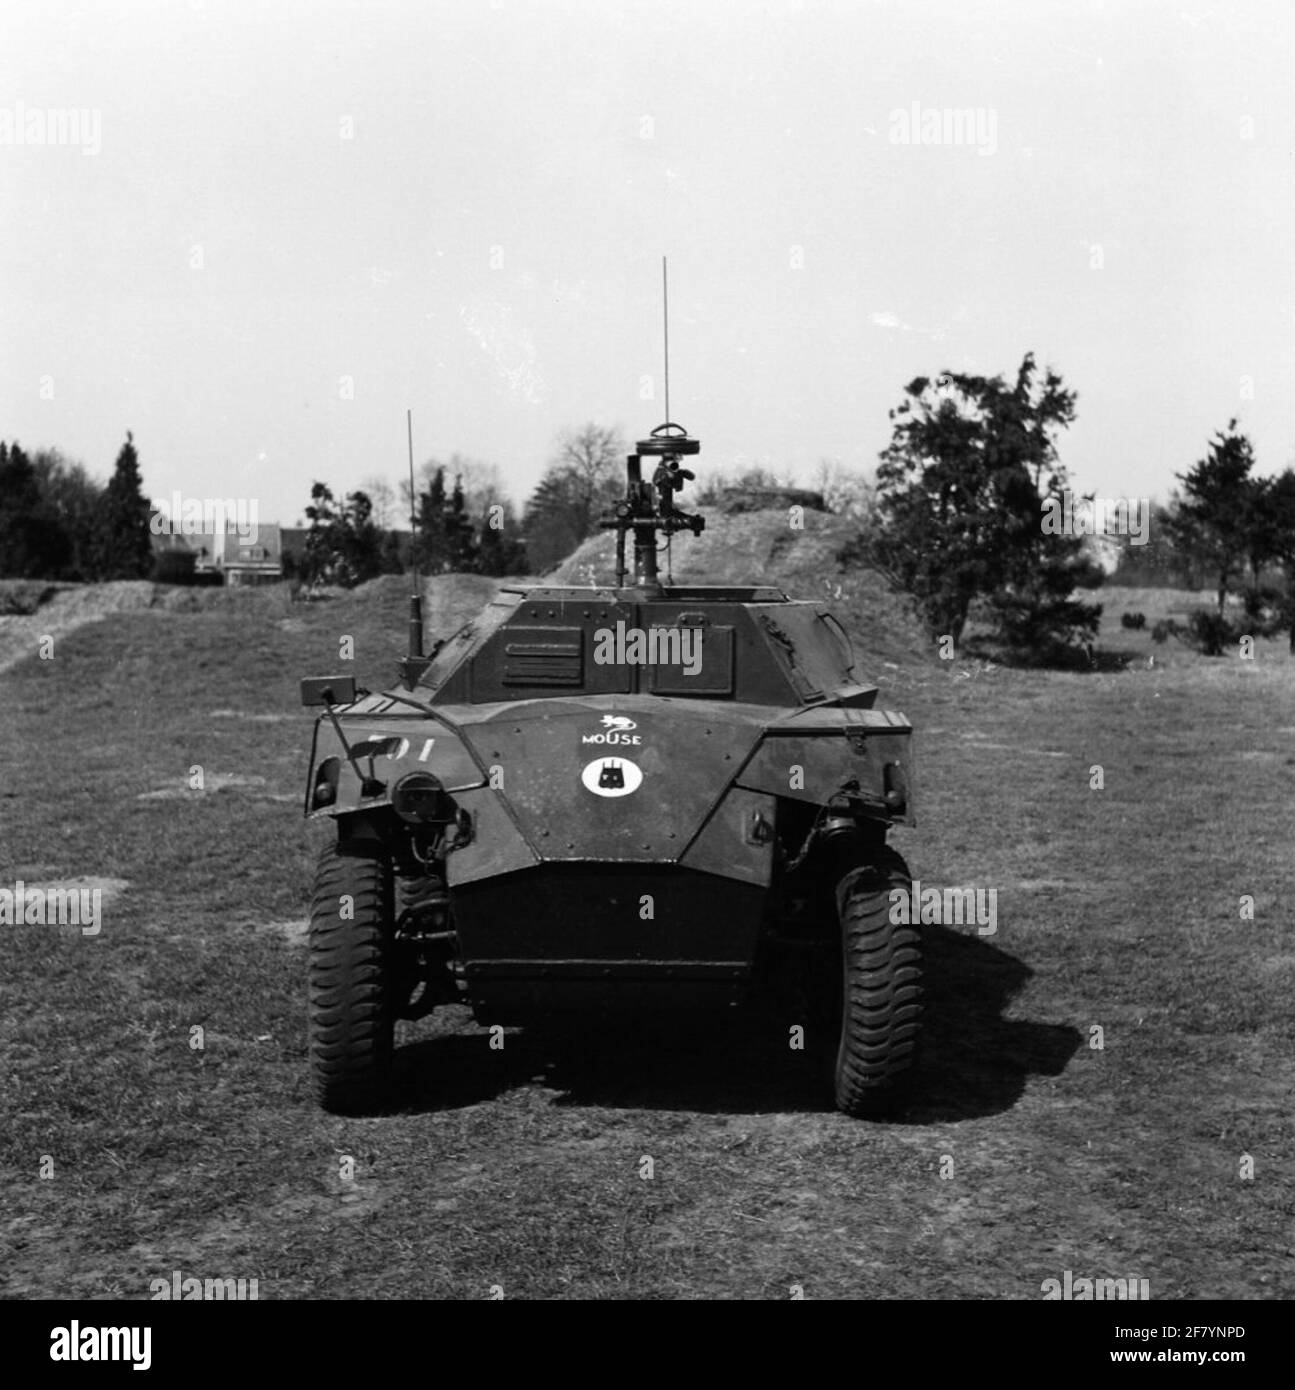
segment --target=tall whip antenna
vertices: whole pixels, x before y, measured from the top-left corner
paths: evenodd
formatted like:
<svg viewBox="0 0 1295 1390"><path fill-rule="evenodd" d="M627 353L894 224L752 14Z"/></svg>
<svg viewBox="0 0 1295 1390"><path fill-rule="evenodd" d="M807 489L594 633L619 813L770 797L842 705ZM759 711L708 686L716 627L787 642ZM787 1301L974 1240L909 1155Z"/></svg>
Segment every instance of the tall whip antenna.
<svg viewBox="0 0 1295 1390"><path fill-rule="evenodd" d="M665 417L667 422L671 420L669 401L669 337L668 314L668 279L667 258L662 256L663 287L664 360L665 412Z"/></svg>
<svg viewBox="0 0 1295 1390"><path fill-rule="evenodd" d="M411 545L413 540L415 525L415 496L414 463L412 440L412 409L407 407L408 462L409 474L409 504L411 535ZM417 588L417 549L413 547L411 553L413 564L415 580L415 588Z"/></svg>
<svg viewBox="0 0 1295 1390"><path fill-rule="evenodd" d="M408 639L408 652L405 665L406 682L411 690L426 663L423 656L424 639L421 590L417 557L418 551L415 516L414 458L412 440L412 409L407 407L407 419L411 560L413 580L413 590L410 600Z"/></svg>
<svg viewBox="0 0 1295 1390"><path fill-rule="evenodd" d="M625 545L628 534L633 533L635 587L660 595L657 535L665 533L667 575L671 578L671 533L685 529L698 536L705 528L705 517L685 513L674 506L674 493L696 476L689 470L678 467L680 459L699 453L700 442L670 420L669 370L668 259L662 255L665 422L652 430L649 437L638 441L634 452L627 457L627 486L625 498L600 518L599 528L616 529L616 588L622 587L626 573ZM643 478L643 459L657 460L650 481Z"/></svg>

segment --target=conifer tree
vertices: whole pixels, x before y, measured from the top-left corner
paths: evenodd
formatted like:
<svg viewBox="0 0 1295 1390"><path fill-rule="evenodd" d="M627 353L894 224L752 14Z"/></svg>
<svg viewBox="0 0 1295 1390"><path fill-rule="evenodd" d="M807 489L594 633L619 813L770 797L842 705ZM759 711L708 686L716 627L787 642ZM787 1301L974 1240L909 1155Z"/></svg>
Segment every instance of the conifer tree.
<svg viewBox="0 0 1295 1390"><path fill-rule="evenodd" d="M151 506L142 491L140 469L132 434L128 431L106 490L98 531L98 574L102 579L137 579L146 577L153 565L149 525Z"/></svg>

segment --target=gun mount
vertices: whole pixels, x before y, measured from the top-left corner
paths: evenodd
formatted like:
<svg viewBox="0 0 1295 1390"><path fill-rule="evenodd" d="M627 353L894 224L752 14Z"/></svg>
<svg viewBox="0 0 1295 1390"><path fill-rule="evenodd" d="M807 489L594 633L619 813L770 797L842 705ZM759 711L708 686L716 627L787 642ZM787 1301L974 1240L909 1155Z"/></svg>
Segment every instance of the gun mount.
<svg viewBox="0 0 1295 1390"><path fill-rule="evenodd" d="M689 436L683 426L668 421L652 430L648 438L637 442L636 451L627 457L626 497L600 519L600 529L616 529L617 588L626 585L626 539L629 532L634 534L634 587L661 592L657 552L657 534L663 532L667 538L684 529L698 536L705 528L705 518L683 512L674 505L674 495L686 482L696 479L693 471L680 467L679 459L700 453L700 441ZM642 477L643 458L659 459L650 482Z"/></svg>

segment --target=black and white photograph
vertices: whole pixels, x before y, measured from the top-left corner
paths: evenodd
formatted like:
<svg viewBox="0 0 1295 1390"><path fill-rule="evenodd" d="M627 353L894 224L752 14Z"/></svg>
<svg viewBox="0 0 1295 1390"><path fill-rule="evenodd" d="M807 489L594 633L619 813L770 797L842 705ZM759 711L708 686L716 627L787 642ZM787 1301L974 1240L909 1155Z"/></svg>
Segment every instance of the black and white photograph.
<svg viewBox="0 0 1295 1390"><path fill-rule="evenodd" d="M308 1353L329 1368L328 1304L354 1305L357 1346L394 1302L940 1302L965 1347L973 1309L1000 1305L1072 1365L1247 1363L1265 1349L1260 1319L1295 1290L1295 10L1267 0L327 0L5 0L0 41L0 1301L42 1379L79 1360L170 1375L237 1362L253 1308L195 1310L202 1352L163 1303L313 1305Z"/></svg>

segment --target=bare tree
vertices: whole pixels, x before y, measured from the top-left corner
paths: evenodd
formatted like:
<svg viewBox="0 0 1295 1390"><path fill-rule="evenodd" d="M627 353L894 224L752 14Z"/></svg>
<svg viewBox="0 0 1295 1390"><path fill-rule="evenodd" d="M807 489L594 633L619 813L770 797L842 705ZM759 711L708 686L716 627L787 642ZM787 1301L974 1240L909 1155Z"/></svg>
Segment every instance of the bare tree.
<svg viewBox="0 0 1295 1390"><path fill-rule="evenodd" d="M875 484L860 470L847 468L838 458L824 458L819 460L813 475L814 490L820 492L829 511L859 521L865 520L874 511L876 491Z"/></svg>
<svg viewBox="0 0 1295 1390"><path fill-rule="evenodd" d="M454 453L451 458L446 474L459 478L463 492L467 513L479 525L487 518L492 505L508 506L511 500L504 486L499 465Z"/></svg>
<svg viewBox="0 0 1295 1390"><path fill-rule="evenodd" d="M399 517L395 515L396 491L382 475L375 475L361 482L361 490L369 499L371 506L370 518L377 527L383 531L402 524ZM403 526L408 526L408 511L405 510Z"/></svg>
<svg viewBox="0 0 1295 1390"><path fill-rule="evenodd" d="M626 448L617 430L589 423L579 428L565 430L558 436L556 453L528 502L523 523L531 564L537 573L562 560L597 529L599 517L621 493L617 466Z"/></svg>
<svg viewBox="0 0 1295 1390"><path fill-rule="evenodd" d="M619 431L589 422L577 429L566 429L558 437L558 450L549 468L563 478L573 520L581 540L593 532L601 512L618 490L618 466L626 450Z"/></svg>
<svg viewBox="0 0 1295 1390"><path fill-rule="evenodd" d="M503 483L501 470L498 464L455 453L446 461L432 457L420 464L416 471L416 486L420 494L429 490L437 471L441 470L447 485L451 487L457 477L463 492L466 514L478 528L490 520L490 507L498 505L509 511L513 503ZM408 517L409 481L403 480L400 486L401 506Z"/></svg>

